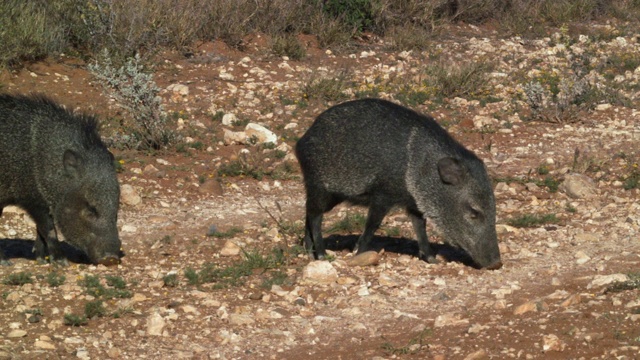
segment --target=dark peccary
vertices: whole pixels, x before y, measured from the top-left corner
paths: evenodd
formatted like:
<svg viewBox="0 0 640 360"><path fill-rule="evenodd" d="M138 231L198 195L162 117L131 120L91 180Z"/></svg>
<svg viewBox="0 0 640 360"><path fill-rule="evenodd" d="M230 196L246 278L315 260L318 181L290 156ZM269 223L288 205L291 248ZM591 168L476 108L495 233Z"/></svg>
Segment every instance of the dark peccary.
<svg viewBox="0 0 640 360"><path fill-rule="evenodd" d="M34 248L37 260L66 263L66 258L61 252L56 230L56 225L67 242L84 251L91 262L108 265L118 263L121 245L116 224L120 192L112 156L99 137L97 120L93 116L75 115L43 96L16 96L4 94L0 96L0 212L6 205L15 205L24 209L34 220L37 226L37 236ZM4 264L10 263L0 249L0 262Z"/></svg>
<svg viewBox="0 0 640 360"><path fill-rule="evenodd" d="M322 259L326 256L325 245L321 232L323 214L344 201L369 207L365 228L356 245L357 253L371 249L370 242L384 217L393 206L404 207L410 217L418 239L420 258L428 262L436 262L435 253L429 244L426 232L426 218L432 219L444 234L445 241L466 251L479 267L492 269L502 267L495 227L495 201L490 181L483 163L477 156L453 139L434 119L388 101L373 99L365 99L347 102L333 107L320 114L296 146L296 154L301 166L307 195L304 245L311 257Z"/></svg>

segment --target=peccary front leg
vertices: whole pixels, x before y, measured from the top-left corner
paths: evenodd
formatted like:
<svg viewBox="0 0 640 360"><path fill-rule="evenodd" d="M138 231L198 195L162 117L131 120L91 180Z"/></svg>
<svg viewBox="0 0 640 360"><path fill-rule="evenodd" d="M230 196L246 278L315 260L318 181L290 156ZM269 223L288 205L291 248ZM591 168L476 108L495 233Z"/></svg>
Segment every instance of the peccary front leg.
<svg viewBox="0 0 640 360"><path fill-rule="evenodd" d="M436 254L433 250L428 240L428 237L426 231L426 221L423 216L419 215L412 211L408 211L413 227L417 237L419 249L419 258L429 263L437 263Z"/></svg>
<svg viewBox="0 0 640 360"><path fill-rule="evenodd" d="M57 263L60 265L67 266L68 262L60 249L56 230L53 221L52 217L47 217L47 219L41 222L36 220L37 226L37 236L34 247L34 251L38 262L42 264L49 262L50 263Z"/></svg>
<svg viewBox="0 0 640 360"><path fill-rule="evenodd" d="M372 204L369 209L365 227L364 231L359 238L354 249L354 251L358 254L368 251L371 247L370 243L373 238L375 232L380 226L382 221L390 209L388 206L380 204Z"/></svg>

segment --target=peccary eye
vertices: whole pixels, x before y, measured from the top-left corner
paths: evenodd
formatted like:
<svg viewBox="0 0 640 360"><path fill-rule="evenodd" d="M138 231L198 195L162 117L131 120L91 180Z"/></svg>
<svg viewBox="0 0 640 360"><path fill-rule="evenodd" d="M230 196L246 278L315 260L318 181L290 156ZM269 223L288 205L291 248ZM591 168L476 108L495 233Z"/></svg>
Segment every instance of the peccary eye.
<svg viewBox="0 0 640 360"><path fill-rule="evenodd" d="M98 213L96 208L92 206L88 205L82 210L82 215L84 218L91 219L97 219L98 217Z"/></svg>

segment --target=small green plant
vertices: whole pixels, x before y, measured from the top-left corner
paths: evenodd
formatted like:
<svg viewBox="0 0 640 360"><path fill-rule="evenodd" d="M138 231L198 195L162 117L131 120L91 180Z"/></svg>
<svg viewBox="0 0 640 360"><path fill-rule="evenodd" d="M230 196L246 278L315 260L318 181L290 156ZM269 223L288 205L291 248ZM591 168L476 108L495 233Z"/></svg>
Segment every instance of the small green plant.
<svg viewBox="0 0 640 360"><path fill-rule="evenodd" d="M126 289L126 283L122 278L115 276L106 276L105 281L108 287L105 287L101 282L99 276L87 275L79 281L79 285L84 286L86 293L98 299L104 299L106 300L116 298L129 298L134 295L130 291Z"/></svg>
<svg viewBox="0 0 640 360"><path fill-rule="evenodd" d="M28 309L24 311L25 314L36 315L43 316L44 314L41 308L37 308L33 309Z"/></svg>
<svg viewBox="0 0 640 360"><path fill-rule="evenodd" d="M468 62L460 63L439 61L427 66L426 71L427 78L424 82L424 86L428 88L431 87L435 88L434 94L443 98L466 97L478 97L487 91L488 81L488 77L494 67L493 63L482 61Z"/></svg>
<svg viewBox="0 0 640 360"><path fill-rule="evenodd" d="M398 347L389 342L385 341L382 345L383 350L390 355L402 355L415 354L420 351L425 344L425 337L431 334L431 329L426 327L415 337L411 338L407 344L403 346Z"/></svg>
<svg viewBox="0 0 640 360"><path fill-rule="evenodd" d="M105 49L98 61L88 65L88 69L102 85L106 92L115 99L117 104L131 115L133 122L127 125L125 131L131 132L131 135L124 135L122 141L143 150L164 148L174 143L176 137L174 131L168 128L168 117L163 108L162 99L159 95L160 89L153 80L153 74L145 72L139 55L128 59L122 67L115 69L108 51Z"/></svg>
<svg viewBox="0 0 640 360"><path fill-rule="evenodd" d="M102 300L93 300L95 301L90 301L85 304L85 306L84 315L86 319L91 319L97 317L101 317L105 315L106 314L106 310L105 308Z"/></svg>
<svg viewBox="0 0 640 360"><path fill-rule="evenodd" d="M610 285L605 289L605 293L613 293L625 291L632 290L640 289L640 273L637 272L633 273L629 273L628 276L629 280L621 282L616 282Z"/></svg>
<svg viewBox="0 0 640 360"><path fill-rule="evenodd" d="M350 86L347 73L343 71L336 74L333 74L322 77L312 76L302 87L302 98L308 100L317 99L330 102L340 101L346 99L347 95L343 92Z"/></svg>
<svg viewBox="0 0 640 360"><path fill-rule="evenodd" d="M163 277L163 282L165 287L174 287L178 286L179 282L179 280L177 276L177 274L173 273L169 274L168 274Z"/></svg>
<svg viewBox="0 0 640 360"><path fill-rule="evenodd" d="M250 251L243 250L244 260L238 263L225 267L221 267L212 263L205 264L203 268L197 271L191 268L187 268L184 273L190 285L201 285L207 283L215 283L215 287L220 288L243 285L243 278L251 275L258 271L265 272L272 269L276 269L285 263L285 257L284 252L280 249L274 248L270 254L264 255L260 252L256 250Z"/></svg>
<svg viewBox="0 0 640 360"><path fill-rule="evenodd" d="M401 234L401 230L400 228L396 226L397 227L384 228L386 235L390 237L399 237Z"/></svg>
<svg viewBox="0 0 640 360"><path fill-rule="evenodd" d="M87 325L88 323L87 317L83 315L79 315L71 313L68 313L64 315L64 323L65 325L78 327L80 326Z"/></svg>
<svg viewBox="0 0 640 360"><path fill-rule="evenodd" d="M429 93L423 90L417 89L410 85L404 85L398 89L396 95L395 93L395 98L402 103L410 107L415 107L422 104L430 98Z"/></svg>
<svg viewBox="0 0 640 360"><path fill-rule="evenodd" d="M577 208L572 205L569 203L568 202L565 208L567 212L571 213L575 213L577 212Z"/></svg>
<svg viewBox="0 0 640 360"><path fill-rule="evenodd" d="M363 230L366 221L366 217L359 213L353 213L347 212L344 218L332 225L328 230L329 233L341 232L342 233L351 233L361 231Z"/></svg>
<svg viewBox="0 0 640 360"><path fill-rule="evenodd" d="M50 287L57 287L65 283L66 277L63 275L61 275L56 272L47 273L46 280Z"/></svg>
<svg viewBox="0 0 640 360"><path fill-rule="evenodd" d="M108 275L105 277L107 285L114 287L115 289L119 289L121 290L126 288L126 282L122 277L116 276L110 276Z"/></svg>
<svg viewBox="0 0 640 360"><path fill-rule="evenodd" d="M628 174L624 179L623 183L623 187L625 190L640 189L640 170L638 161L630 164L630 170Z"/></svg>
<svg viewBox="0 0 640 360"><path fill-rule="evenodd" d="M221 122L225 114L224 111L219 110L212 114L211 115L211 120L214 122Z"/></svg>
<svg viewBox="0 0 640 360"><path fill-rule="evenodd" d="M286 272L282 271L275 271L270 273L268 278L264 279L260 287L267 289L271 289L273 285L291 285L292 283L288 276Z"/></svg>
<svg viewBox="0 0 640 360"><path fill-rule="evenodd" d="M29 272L17 272L19 273L14 273L10 274L3 280L3 284L8 285L12 285L17 286L26 284L31 283L33 283L32 274Z"/></svg>
<svg viewBox="0 0 640 360"><path fill-rule="evenodd" d="M132 307L124 307L118 309L112 313L111 312L111 317L115 318L119 318L123 316L125 314L133 313L134 312L134 308Z"/></svg>
<svg viewBox="0 0 640 360"><path fill-rule="evenodd" d="M560 184L561 184L561 180L557 178L551 176L547 176L541 181L536 181L536 185L540 186L544 186L548 188L549 191L553 193L557 192Z"/></svg>
<svg viewBox="0 0 640 360"><path fill-rule="evenodd" d="M392 42L390 49L396 51L418 50L419 51L426 50L430 42L431 36L430 32L422 26L419 26L412 23L405 23L391 28L388 35Z"/></svg>
<svg viewBox="0 0 640 360"><path fill-rule="evenodd" d="M243 232L243 229L240 227L234 226L225 231L216 231L210 234L209 235L209 236L217 238L231 238L237 235L238 234Z"/></svg>
<svg viewBox="0 0 640 360"><path fill-rule="evenodd" d="M559 221L555 214L549 214L540 215L534 214L526 214L507 220L507 224L508 224L514 227L523 228L530 227L534 227L547 224L554 224L559 222Z"/></svg>
<svg viewBox="0 0 640 360"><path fill-rule="evenodd" d="M286 56L293 60L303 60L306 56L306 49L303 44L299 41L297 37L293 34L287 33L283 35L277 35L273 36L272 41L271 48L274 54L278 56Z"/></svg>
<svg viewBox="0 0 640 360"><path fill-rule="evenodd" d="M545 175L549 174L550 170L548 165L544 164L540 164L537 169L537 173L540 175Z"/></svg>
<svg viewBox="0 0 640 360"><path fill-rule="evenodd" d="M192 268L189 267L185 269L184 274L187 279L189 284L192 285L197 285L201 283L200 280L198 272L196 271Z"/></svg>
<svg viewBox="0 0 640 360"><path fill-rule="evenodd" d="M217 173L219 177L232 177L247 176L260 181L266 175L270 175L270 173L266 171L261 167L263 164L251 156L242 153L237 159L223 164L218 168Z"/></svg>
<svg viewBox="0 0 640 360"><path fill-rule="evenodd" d="M342 22L346 25L353 28L359 32L366 30L373 25L374 21L373 8L373 2L370 0L352 0L348 1L340 0L328 0L324 2L323 10L328 14Z"/></svg>

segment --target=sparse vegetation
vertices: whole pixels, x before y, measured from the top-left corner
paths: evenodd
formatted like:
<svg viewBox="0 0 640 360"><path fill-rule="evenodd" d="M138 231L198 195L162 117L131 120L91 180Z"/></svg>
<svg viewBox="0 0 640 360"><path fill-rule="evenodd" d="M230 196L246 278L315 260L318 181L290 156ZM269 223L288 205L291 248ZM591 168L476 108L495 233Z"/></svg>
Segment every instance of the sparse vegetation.
<svg viewBox="0 0 640 360"><path fill-rule="evenodd" d="M78 327L80 326L87 325L88 323L87 317L83 315L79 315L71 313L68 313L64 315L64 324L70 326Z"/></svg>
<svg viewBox="0 0 640 360"><path fill-rule="evenodd" d="M610 285L605 289L605 293L615 293L624 291L640 289L640 273L632 273L628 274L629 280L622 282L616 282Z"/></svg>
<svg viewBox="0 0 640 360"><path fill-rule="evenodd" d="M549 213L551 214L538 215L540 214L524 214L520 216L512 218L507 220L507 224L518 228L535 227L548 224L555 224L559 222L559 220L555 214Z"/></svg>
<svg viewBox="0 0 640 360"><path fill-rule="evenodd" d="M0 41L12 50L0 56L0 66L11 66L63 52L94 54L106 48L118 59L125 59L142 52L152 54L167 48L181 50L190 48L197 40L219 39L234 47L242 49L245 45L243 39L246 35L260 32L283 38L302 32L316 35L322 47L344 48L349 46L355 34L369 30L379 35L395 37L394 49L421 49L427 36L447 24L461 22L478 25L488 22L495 22L504 30L514 33L540 34L549 26L560 26L571 22L584 23L604 16L632 21L639 18L640 4L634 1L581 1L579 6L568 0L532 2L520 0L509 2L508 6L502 0L476 1L416 1L392 2L365 0L350 1L298 2L293 1L257 2L246 0L201 1L189 0L181 2L179 8L170 0L148 1L57 0L40 4L15 0L8 0L0 4ZM293 44L284 47L292 46L293 54L298 54L297 45ZM633 65L633 60L622 59L624 64Z"/></svg>
<svg viewBox="0 0 640 360"><path fill-rule="evenodd" d="M350 80L347 72L343 71L336 74L322 76L312 75L302 87L302 99L309 100L315 99L327 102L335 102L347 99L345 92L349 85Z"/></svg>
<svg viewBox="0 0 640 360"><path fill-rule="evenodd" d="M385 341L382 345L382 349L387 353L394 356L398 355L402 355L415 354L422 350L423 345L425 345L425 337L430 336L432 329L425 327L418 335L410 339L406 345L400 346L396 346L389 342Z"/></svg>
<svg viewBox="0 0 640 360"><path fill-rule="evenodd" d="M362 232L364 229L366 221L366 216L360 213L355 213L347 212L344 218L338 221L328 228L327 233L347 233Z"/></svg>
<svg viewBox="0 0 640 360"><path fill-rule="evenodd" d="M34 283L33 282L32 274L29 272L19 272L17 273L13 273L8 275L2 282L3 284L8 285L18 286L30 283Z"/></svg>
<svg viewBox="0 0 640 360"><path fill-rule="evenodd" d="M107 311L104 306L104 304L102 300L93 300L95 301L90 301L85 304L84 316L88 319L91 319L97 317L101 317L105 315Z"/></svg>
<svg viewBox="0 0 640 360"><path fill-rule="evenodd" d="M234 226L225 231L216 231L208 235L217 238L231 238L242 232L244 230L240 227Z"/></svg>
<svg viewBox="0 0 640 360"><path fill-rule="evenodd" d="M285 253L282 249L274 248L270 253L265 255L257 250L253 250L249 251L243 250L244 259L240 262L227 266L221 266L211 263L205 264L203 268L199 270L195 270L192 268L185 269L184 274L190 285L200 285L208 283L215 283L215 287L222 288L230 286L238 286L243 284L243 278L253 274L257 271L266 272L273 269L277 269L285 264Z"/></svg>
<svg viewBox="0 0 640 360"><path fill-rule="evenodd" d="M101 298L106 300L116 298L129 298L133 295L130 291L126 289L126 283L122 278L114 276L107 276L105 281L107 286L103 285L99 277L91 275L87 275L79 281L79 285L85 287L85 292L90 295L96 298Z"/></svg>
<svg viewBox="0 0 640 360"><path fill-rule="evenodd" d="M49 286L53 287L57 287L65 283L66 277L63 275L61 275L56 272L51 272L47 274L46 279Z"/></svg>
<svg viewBox="0 0 640 360"><path fill-rule="evenodd" d="M179 282L179 281L178 277L176 273L170 273L172 274L168 274L163 277L164 286L167 287L174 287L178 286Z"/></svg>
<svg viewBox="0 0 640 360"><path fill-rule="evenodd" d="M302 43L298 39L295 35L291 34L286 34L282 35L275 35L272 40L272 43L271 47L274 54L278 56L286 56L293 60L303 60L306 56L306 49Z"/></svg>
<svg viewBox="0 0 640 360"><path fill-rule="evenodd" d="M629 170L627 174L624 176L623 187L626 190L636 189L640 189L640 170L639 165L636 161L628 165Z"/></svg>

